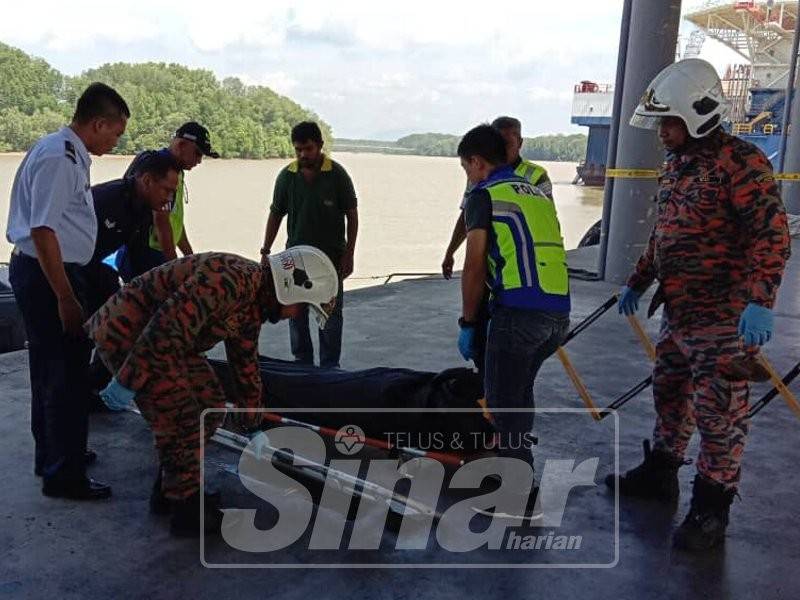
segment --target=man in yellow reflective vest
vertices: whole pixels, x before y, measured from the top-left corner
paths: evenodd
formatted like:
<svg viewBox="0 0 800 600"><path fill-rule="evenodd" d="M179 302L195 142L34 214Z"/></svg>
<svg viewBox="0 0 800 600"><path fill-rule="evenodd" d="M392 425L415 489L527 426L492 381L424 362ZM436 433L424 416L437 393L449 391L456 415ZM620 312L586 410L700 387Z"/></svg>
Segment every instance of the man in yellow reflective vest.
<svg viewBox="0 0 800 600"><path fill-rule="evenodd" d="M540 189L547 197L552 199L552 183L545 168L529 160L522 158L520 153L523 143L523 138L521 132L521 123L518 119L508 116L500 116L493 121L491 125L501 133L506 145L506 161L514 170L515 174L523 178ZM454 264L454 255L466 238L463 209L470 186L468 185L461 203L459 215L454 225L450 240L442 264L442 275L447 279L451 277Z"/></svg>
<svg viewBox="0 0 800 600"><path fill-rule="evenodd" d="M464 213L467 245L462 277L462 310L458 347L465 360L473 360L477 321L487 282L491 292L489 304L490 316L485 361L485 382L486 400L500 436L500 455L523 459L532 466L531 448L533 413L500 411L508 409L533 408L533 383L540 366L558 347L566 335L569 324L570 299L566 257L554 203L543 191L515 173L513 167L506 165L505 143L501 134L490 125L481 125L469 131L462 139L457 151L472 188L466 198Z"/></svg>
<svg viewBox="0 0 800 600"><path fill-rule="evenodd" d="M546 196L552 200L552 185L547 172L543 167L521 157L520 153L523 143L520 120L507 116L500 116L493 121L492 125L502 136L505 142L506 156L506 162L513 170L516 175L526 180L537 187ZM466 231L464 217L464 209L467 196L472 186L469 182L461 202L459 215L454 225L453 231L442 264L442 274L447 279L451 279L454 263L454 255L466 238ZM485 300L476 319L477 323L474 355L474 362L481 373L483 368L486 337L486 327L488 323L488 306Z"/></svg>

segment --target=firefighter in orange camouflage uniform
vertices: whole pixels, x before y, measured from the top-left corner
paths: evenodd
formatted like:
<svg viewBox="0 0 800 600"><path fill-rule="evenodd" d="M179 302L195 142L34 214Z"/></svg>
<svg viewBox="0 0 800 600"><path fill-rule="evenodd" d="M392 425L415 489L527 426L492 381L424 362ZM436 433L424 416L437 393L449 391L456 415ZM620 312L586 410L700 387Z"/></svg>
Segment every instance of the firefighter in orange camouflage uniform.
<svg viewBox="0 0 800 600"><path fill-rule="evenodd" d="M203 354L223 340L236 391L235 403L242 408L261 408L262 384L258 363L258 338L263 321L275 322L295 315L308 303L323 323L332 309L338 286L337 272L328 258L315 247L299 246L269 257L268 267L232 254L210 253L192 255L162 265L134 279L107 302L85 325L104 363L115 376L101 395L110 409L122 410L134 400L153 431L161 463L150 506L156 513L172 513L171 529L175 535L197 535L200 527L200 454L201 412L208 408L224 408L226 399L219 380ZM203 526L207 533L218 533L222 516L216 497L206 498ZM221 422L222 413L207 413L202 434L208 439ZM253 428L261 422L261 413L246 413L245 419Z"/></svg>
<svg viewBox="0 0 800 600"><path fill-rule="evenodd" d="M644 463L621 476L610 475L605 481L625 495L675 501L679 493L677 474L693 431L700 431L700 449L690 511L672 538L678 547L690 550L705 550L723 542L730 508L740 477L740 466L748 429L747 417L749 389L745 365L752 365L759 347L770 340L773 326L772 309L790 248L786 215L768 160L754 145L727 134L719 127L727 109L718 75L708 62L690 58L667 67L652 81L630 124L634 126L656 128L668 154L657 195L657 219L646 249L620 296L620 313L634 314L639 298L655 279L660 283L649 314L662 302L664 307L653 377L653 390L657 415L652 451L646 440Z"/></svg>

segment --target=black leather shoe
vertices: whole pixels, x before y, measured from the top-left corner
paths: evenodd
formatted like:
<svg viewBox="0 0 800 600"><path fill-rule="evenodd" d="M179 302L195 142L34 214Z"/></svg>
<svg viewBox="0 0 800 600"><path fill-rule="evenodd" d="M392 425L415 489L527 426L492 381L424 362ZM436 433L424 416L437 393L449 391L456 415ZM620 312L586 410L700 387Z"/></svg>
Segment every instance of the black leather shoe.
<svg viewBox="0 0 800 600"><path fill-rule="evenodd" d="M97 454L92 450L86 450L84 457L85 459L85 466L90 466L97 462ZM43 468L35 467L34 474L38 477L43 477Z"/></svg>
<svg viewBox="0 0 800 600"><path fill-rule="evenodd" d="M109 498L112 492L110 486L99 482L90 478L86 478L75 480L66 480L55 478L43 481L42 493L46 496L71 499L76 500L100 500Z"/></svg>

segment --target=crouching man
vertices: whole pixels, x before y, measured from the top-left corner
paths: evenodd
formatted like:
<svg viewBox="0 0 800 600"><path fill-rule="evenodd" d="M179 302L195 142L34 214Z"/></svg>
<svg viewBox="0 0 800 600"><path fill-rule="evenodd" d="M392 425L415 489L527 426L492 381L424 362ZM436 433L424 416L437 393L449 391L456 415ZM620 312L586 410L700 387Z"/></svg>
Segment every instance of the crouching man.
<svg viewBox="0 0 800 600"><path fill-rule="evenodd" d="M174 535L198 535L202 521L206 533L219 533L222 517L217 500L205 503L205 520L200 519L200 427L202 410L225 407L226 396L212 368L202 354L223 340L237 395L229 399L242 408L261 407L262 385L258 364L258 341L261 324L296 316L308 303L322 327L332 311L338 288L337 270L323 252L309 246L297 246L270 257L264 269L257 263L232 254L208 253L193 255L162 265L134 279L114 296L84 325L104 363L115 376L101 395L110 409L123 410L134 400L153 431L161 463L151 499L151 510L157 513L172 513L171 530ZM221 413L205 415L203 435L207 441L221 421ZM258 426L262 414L247 415L248 425Z"/></svg>

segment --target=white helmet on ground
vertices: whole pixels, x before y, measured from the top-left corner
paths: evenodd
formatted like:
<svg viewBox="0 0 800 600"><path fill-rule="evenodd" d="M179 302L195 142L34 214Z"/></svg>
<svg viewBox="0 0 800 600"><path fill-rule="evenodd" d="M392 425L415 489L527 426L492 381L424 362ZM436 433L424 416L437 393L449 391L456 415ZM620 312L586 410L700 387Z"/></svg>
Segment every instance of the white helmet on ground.
<svg viewBox="0 0 800 600"><path fill-rule="evenodd" d="M320 328L324 328L327 320L331 315L335 306L338 289L338 274L331 260L320 250L311 246L299 245L268 257L278 303L289 305L303 302L310 306Z"/></svg>
<svg viewBox="0 0 800 600"><path fill-rule="evenodd" d="M692 57L665 67L650 83L630 121L631 126L649 129L658 129L661 118L669 116L678 117L684 121L690 135L695 138L704 137L721 125L723 119L727 114L730 105L724 96L720 79L714 67L706 61Z"/></svg>

